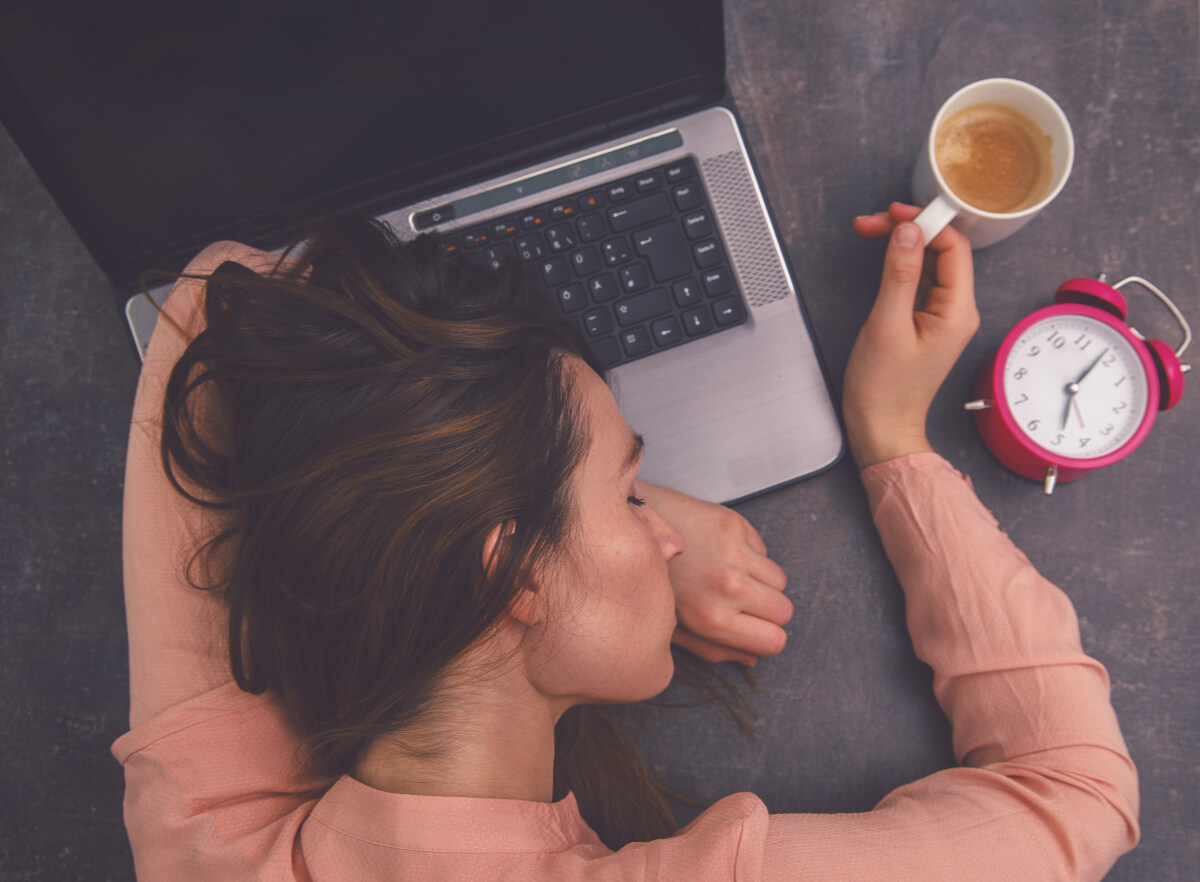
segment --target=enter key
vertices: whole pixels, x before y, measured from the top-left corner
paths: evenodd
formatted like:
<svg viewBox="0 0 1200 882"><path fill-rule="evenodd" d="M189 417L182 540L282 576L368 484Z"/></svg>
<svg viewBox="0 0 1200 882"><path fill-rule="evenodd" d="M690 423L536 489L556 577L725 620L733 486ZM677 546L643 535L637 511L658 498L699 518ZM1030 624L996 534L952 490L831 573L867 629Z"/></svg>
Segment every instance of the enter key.
<svg viewBox="0 0 1200 882"><path fill-rule="evenodd" d="M692 271L692 262L688 244L677 221L668 221L638 232L633 237L636 251L648 260L651 270L656 281L660 283Z"/></svg>

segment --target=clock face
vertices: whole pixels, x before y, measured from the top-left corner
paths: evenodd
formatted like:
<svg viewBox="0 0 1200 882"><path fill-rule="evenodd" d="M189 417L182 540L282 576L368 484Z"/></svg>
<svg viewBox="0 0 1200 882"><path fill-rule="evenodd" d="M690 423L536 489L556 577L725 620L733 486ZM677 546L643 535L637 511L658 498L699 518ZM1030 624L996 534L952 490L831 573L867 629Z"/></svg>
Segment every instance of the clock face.
<svg viewBox="0 0 1200 882"><path fill-rule="evenodd" d="M1034 444L1057 456L1078 459L1092 459L1118 450L1135 435L1146 414L1148 398L1148 378L1133 344L1107 323L1087 315L1065 314L1045 318L1026 329L1013 345L1004 366L1003 395L1017 426Z"/></svg>

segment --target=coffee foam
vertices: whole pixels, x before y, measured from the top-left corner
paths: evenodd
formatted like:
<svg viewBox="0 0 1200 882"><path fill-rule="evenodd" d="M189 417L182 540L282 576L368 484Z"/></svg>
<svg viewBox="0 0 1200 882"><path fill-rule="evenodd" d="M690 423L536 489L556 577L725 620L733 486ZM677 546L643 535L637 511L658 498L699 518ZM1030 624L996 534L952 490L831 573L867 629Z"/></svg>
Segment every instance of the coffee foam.
<svg viewBox="0 0 1200 882"><path fill-rule="evenodd" d="M1051 139L1023 114L1009 107L993 104L979 104L960 110L945 121L936 133L934 151L939 171L951 190L963 201L980 210L996 213L1013 213L1032 207L1044 197L1049 189L1052 175Z"/></svg>

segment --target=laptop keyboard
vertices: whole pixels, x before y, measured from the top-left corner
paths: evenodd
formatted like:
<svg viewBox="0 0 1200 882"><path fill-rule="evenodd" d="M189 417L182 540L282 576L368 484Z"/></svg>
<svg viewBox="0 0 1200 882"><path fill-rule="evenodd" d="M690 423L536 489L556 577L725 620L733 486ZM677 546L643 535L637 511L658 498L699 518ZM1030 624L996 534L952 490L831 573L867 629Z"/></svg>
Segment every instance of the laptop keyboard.
<svg viewBox="0 0 1200 882"><path fill-rule="evenodd" d="M711 208L692 159L684 159L495 220L483 226L440 237L443 251L497 267L513 259L532 264L544 287L564 314L576 320L600 361L609 368L745 323L746 311L725 250L717 234Z"/></svg>

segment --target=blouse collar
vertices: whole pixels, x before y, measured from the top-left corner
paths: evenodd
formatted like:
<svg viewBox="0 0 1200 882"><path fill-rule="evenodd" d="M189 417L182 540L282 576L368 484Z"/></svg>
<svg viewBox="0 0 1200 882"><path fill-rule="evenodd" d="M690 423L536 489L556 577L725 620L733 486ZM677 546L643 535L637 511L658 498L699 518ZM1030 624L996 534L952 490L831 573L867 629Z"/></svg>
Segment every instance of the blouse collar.
<svg viewBox="0 0 1200 882"><path fill-rule="evenodd" d="M502 799L432 796L390 793L373 788L345 775L326 792L312 811L312 817L345 835L399 848L439 851L498 853L563 851L579 844L604 846L581 816L573 793L554 803Z"/></svg>

